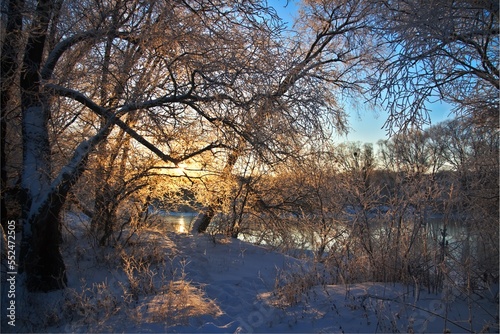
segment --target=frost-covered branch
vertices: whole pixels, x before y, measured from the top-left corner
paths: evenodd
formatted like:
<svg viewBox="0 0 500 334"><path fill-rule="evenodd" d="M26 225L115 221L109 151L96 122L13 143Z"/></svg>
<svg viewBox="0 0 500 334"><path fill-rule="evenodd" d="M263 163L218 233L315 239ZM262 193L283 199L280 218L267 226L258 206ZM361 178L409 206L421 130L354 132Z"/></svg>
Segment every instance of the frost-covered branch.
<svg viewBox="0 0 500 334"><path fill-rule="evenodd" d="M74 35L58 43L50 53L48 56L44 66L41 72L41 79L46 80L51 79L54 69L62 55L73 46L82 41L92 38L96 37L101 32L92 30L94 31L90 31Z"/></svg>
<svg viewBox="0 0 500 334"><path fill-rule="evenodd" d="M377 100L386 106L390 114L386 127L398 126L402 129L414 126L420 127L428 121L429 103L435 100L441 100L453 105L456 112L465 115L472 115L480 122L498 123L499 97L499 51L498 4L488 1L473 3L447 0L423 4L418 0L397 1L375 0L374 30L380 33L379 42L387 49L387 53L378 55L379 75L372 82L372 91Z"/></svg>
<svg viewBox="0 0 500 334"><path fill-rule="evenodd" d="M119 119L116 115L107 109L100 106L87 97L83 94L77 91L59 86L57 85L49 84L45 87L60 96L71 98L79 102L100 116L116 125L138 142L151 151L164 161L176 165L183 161L187 160L193 157L201 154L212 149L224 146L224 145L218 142L212 143L202 148L179 157L175 158L164 153L153 144L147 140L123 121ZM136 104L131 104L119 109L121 114L126 110L128 111L164 105L165 103L177 100L173 97L166 97L154 100Z"/></svg>

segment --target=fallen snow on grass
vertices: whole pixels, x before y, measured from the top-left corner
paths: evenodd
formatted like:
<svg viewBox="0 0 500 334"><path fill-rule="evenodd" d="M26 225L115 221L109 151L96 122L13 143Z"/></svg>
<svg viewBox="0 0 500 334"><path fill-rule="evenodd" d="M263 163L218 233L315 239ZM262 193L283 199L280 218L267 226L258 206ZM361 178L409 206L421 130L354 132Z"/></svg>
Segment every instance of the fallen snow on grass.
<svg viewBox="0 0 500 334"><path fill-rule="evenodd" d="M65 291L28 295L25 301L33 311L23 317L23 331L76 332L167 332L202 333L291 332L338 333L433 332L498 332L498 291L485 291L481 294L459 295L455 289L445 287L440 295L432 294L399 284L370 283L344 285L314 284L315 280L303 279L293 273L297 268L312 275L322 275L310 263L239 240L205 235L195 236L154 230L144 231L130 239L127 246L110 248L97 247L91 240L88 222L73 215L68 217L70 223L63 250L67 266L69 286ZM281 278L287 275L296 279L286 281Z"/></svg>

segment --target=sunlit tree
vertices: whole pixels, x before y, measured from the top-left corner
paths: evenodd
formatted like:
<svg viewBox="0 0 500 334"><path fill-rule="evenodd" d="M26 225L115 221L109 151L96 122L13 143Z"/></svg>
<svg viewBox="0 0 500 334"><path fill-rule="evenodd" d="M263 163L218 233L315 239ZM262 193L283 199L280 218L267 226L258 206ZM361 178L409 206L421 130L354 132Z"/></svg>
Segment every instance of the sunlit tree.
<svg viewBox="0 0 500 334"><path fill-rule="evenodd" d="M23 29L21 34L9 34L5 49L24 42L19 57L2 58L2 64L14 63L17 67L2 78L19 80L18 93L9 95L8 106L16 106L14 96L19 96L23 156L20 182L23 211L23 230L22 261L30 290L43 291L61 288L66 284L65 268L60 251L60 213L72 188L92 166L100 165L93 178L96 187L94 209L96 223L105 211L116 211L115 195L122 192L120 184L129 179L135 152L131 147L138 144L151 151L167 167L176 167L182 162L210 152L224 156L218 170L219 174L234 168L241 152L252 150L252 155L266 163L275 163L295 154L295 149L317 138L327 138L332 127L344 128L344 115L331 88L357 88L356 82L350 81L360 58L354 32L360 28L361 8L354 0L350 6L326 7L322 14L326 21L304 20L301 29L306 32L297 42L282 34L282 26L272 9L257 1L230 2L161 1L39 1L31 7L11 0L8 5L15 9L6 14L8 22L17 22L22 12L25 25L9 25L10 33ZM105 217L104 230L112 218Z"/></svg>
<svg viewBox="0 0 500 334"><path fill-rule="evenodd" d="M157 155L164 163L174 165L194 155L220 145L217 136L210 142L176 151L169 149L169 144L178 138L149 136L142 126L148 124L144 119L150 119L157 126L193 115L193 121L205 124L205 129L229 129L250 140L251 132L238 125L244 115L242 105L252 102L248 89L262 87L262 72L267 70L273 53L271 39L277 31L271 14L267 7L255 2L206 4L182 2L107 2L95 1L65 2L40 1L32 8L21 8L21 12L33 9L26 18L26 42L20 65L20 84L23 154L23 171L21 179L24 213L23 262L28 278L28 288L32 290L50 290L65 285L65 268L59 249L60 237L60 213L68 193L88 167L89 156L98 148L105 155L104 143L116 128ZM72 122L85 121L87 125L72 141L72 147L68 147L66 161L53 156L52 139L51 118L56 115L67 118L66 122L59 118L56 124L67 124L67 129L75 132L77 128ZM68 99L71 110L58 112L54 98ZM121 153L116 150L110 150L111 155Z"/></svg>
<svg viewBox="0 0 500 334"><path fill-rule="evenodd" d="M258 151L257 158L264 163L271 164L291 158L300 158L298 147L314 146L329 138L333 132L342 133L347 132L346 104L351 98L360 96L370 67L373 48L369 38L370 31L365 21L370 13L370 7L367 2L355 0L329 0L325 1L305 1L301 3L297 19L293 26L285 34L279 49L281 56L278 61L274 60L271 77L259 78L266 83L266 93L254 95L252 99L255 103L245 110L245 127L253 130L247 134L244 141L232 146L224 170L231 171L244 150L249 147ZM200 218L203 222L199 231L203 231L210 221L209 216L213 216L214 208L207 208L205 216Z"/></svg>

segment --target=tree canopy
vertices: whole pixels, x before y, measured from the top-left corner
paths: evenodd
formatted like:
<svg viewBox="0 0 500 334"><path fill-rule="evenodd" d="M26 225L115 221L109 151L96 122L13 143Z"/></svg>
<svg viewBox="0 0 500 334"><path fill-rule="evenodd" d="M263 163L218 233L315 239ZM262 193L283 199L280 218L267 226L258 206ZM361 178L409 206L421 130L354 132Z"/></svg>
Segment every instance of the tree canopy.
<svg viewBox="0 0 500 334"><path fill-rule="evenodd" d="M388 129L410 130L415 146L413 151L406 145L397 153L401 159L415 159L412 166L419 172L428 167L422 149L418 129L428 122L428 102L438 99L455 105L455 113L474 126L495 132L498 126L498 5L492 1L456 1L314 0L302 0L294 27L287 27L267 1L127 0L42 0L31 2L8 0L2 8L1 94L2 224L14 214L20 216L23 224L22 268L26 273L31 291L59 289L66 284L64 264L59 250L61 215L70 198L91 215L101 244L106 244L117 228L120 206L140 201L135 214L145 214L152 200L171 192L167 170L179 169L177 176L194 184L194 180L179 166L184 163L217 178L208 182L202 174L195 176L213 195L205 205L212 214L237 196L240 202L231 202L233 213L243 212L244 203L264 204L260 197L252 197L257 186L255 175L278 173L277 167L300 165L329 145L333 134L348 131L346 104L364 102L389 110ZM363 155L348 163L366 162L374 152L366 145ZM363 183L369 180L365 169ZM396 138L390 145L398 146Z"/></svg>

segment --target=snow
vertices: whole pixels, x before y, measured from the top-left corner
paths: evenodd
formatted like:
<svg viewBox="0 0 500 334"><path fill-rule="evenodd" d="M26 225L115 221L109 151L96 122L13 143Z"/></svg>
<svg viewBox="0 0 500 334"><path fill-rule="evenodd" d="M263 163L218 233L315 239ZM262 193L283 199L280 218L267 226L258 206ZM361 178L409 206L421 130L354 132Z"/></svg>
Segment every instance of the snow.
<svg viewBox="0 0 500 334"><path fill-rule="evenodd" d="M33 152L43 152L43 146L38 147L39 143L35 140L28 140L23 169L23 185L26 189L26 184L30 184L29 189L32 199L30 211L24 229L27 236L31 234L31 228L30 223L32 218L37 215L48 202L55 193L59 194L60 187L67 186L71 183L76 181L84 170L87 157L90 152L106 135L108 127L104 125L100 131L89 139L81 142L74 151L73 155L66 165L62 167L57 176L51 183L48 178L47 167L43 165L40 161L46 161ZM36 126L28 122L26 126L31 132L35 132ZM46 179L45 182L35 182L36 178L41 179ZM34 118L33 123L37 119L32 115L26 122Z"/></svg>
<svg viewBox="0 0 500 334"><path fill-rule="evenodd" d="M26 138L23 150L23 160L22 183L22 187L26 189L34 200L38 199L48 186L50 181L50 164L45 154L49 148L44 145L48 143L48 134L45 125L45 112L42 106L33 106L23 111L23 130Z"/></svg>
<svg viewBox="0 0 500 334"><path fill-rule="evenodd" d="M298 259L241 240L215 235L194 235L169 232L157 228L144 231L130 238L131 245L122 249L97 247L92 241L88 218L73 214L67 216L68 226L62 251L67 265L69 287L64 291L32 295L27 299L32 310L25 329L48 332L168 332L191 333L246 333L250 332L271 333L335 333L442 332L446 329L452 332L483 331L498 332L498 289L468 296L460 295L450 286L437 295L421 290L416 292L413 286L369 282L346 285L315 284L307 285L309 275L320 275L320 268L303 259ZM28 327L38 322L38 327Z"/></svg>

